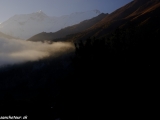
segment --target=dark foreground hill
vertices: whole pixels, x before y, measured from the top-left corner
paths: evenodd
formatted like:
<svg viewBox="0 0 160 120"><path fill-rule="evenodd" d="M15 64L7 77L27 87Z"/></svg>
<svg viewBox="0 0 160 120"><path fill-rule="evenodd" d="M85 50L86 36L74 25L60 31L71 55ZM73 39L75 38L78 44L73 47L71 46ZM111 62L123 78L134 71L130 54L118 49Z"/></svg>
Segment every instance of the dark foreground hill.
<svg viewBox="0 0 160 120"><path fill-rule="evenodd" d="M26 116L27 114L28 118L26 119L35 119L39 118L48 119L54 119L58 118L64 114L65 114L64 110L62 109L65 109L64 104L66 107L66 102L68 101L63 99L67 99L66 93L68 93L70 88L69 89L67 84L71 82L70 79L67 79L69 75L73 72L73 68L71 63L71 59L72 59L74 54L73 52L69 52L68 54L58 57L51 57L41 60L33 62L28 62L23 64L15 65L10 65L5 67L1 67L0 70L0 116ZM66 85L64 84L67 83Z"/></svg>

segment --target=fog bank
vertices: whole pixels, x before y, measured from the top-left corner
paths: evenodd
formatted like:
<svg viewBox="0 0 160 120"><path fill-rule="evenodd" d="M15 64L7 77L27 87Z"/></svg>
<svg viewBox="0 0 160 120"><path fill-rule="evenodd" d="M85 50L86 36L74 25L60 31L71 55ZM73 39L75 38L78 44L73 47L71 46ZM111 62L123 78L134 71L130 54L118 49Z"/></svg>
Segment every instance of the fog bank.
<svg viewBox="0 0 160 120"><path fill-rule="evenodd" d="M56 42L51 44L38 42L34 42L21 40L15 39L10 39L0 38L0 67L3 66L13 64L21 63L29 61L34 61L45 58L50 56L57 57L57 56L65 54L74 50L74 45L68 42Z"/></svg>

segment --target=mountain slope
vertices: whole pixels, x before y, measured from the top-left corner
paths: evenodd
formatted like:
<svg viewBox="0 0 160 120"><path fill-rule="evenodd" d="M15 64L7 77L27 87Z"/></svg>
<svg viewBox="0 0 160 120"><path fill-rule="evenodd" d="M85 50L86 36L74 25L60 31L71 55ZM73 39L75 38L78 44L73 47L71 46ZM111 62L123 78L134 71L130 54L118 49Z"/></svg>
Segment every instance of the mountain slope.
<svg viewBox="0 0 160 120"><path fill-rule="evenodd" d="M58 31L54 33L44 33L46 32L40 33L34 36L27 40L34 41L38 41L51 40L63 38L67 35L72 34L74 34L85 30L89 28L95 24L100 21L109 14L102 14L98 15L98 16L88 20L82 21L81 23L71 26L65 28Z"/></svg>
<svg viewBox="0 0 160 120"><path fill-rule="evenodd" d="M73 13L69 15L65 15L60 17L50 17L41 11L35 13L29 14L16 15L12 17L6 21L0 24L0 31L6 34L19 38L24 39L28 39L34 35L43 32L55 32L59 30L68 26L69 26L80 23L82 21L88 19L90 19L100 14L100 11L96 10L91 10L93 11L79 12Z"/></svg>
<svg viewBox="0 0 160 120"><path fill-rule="evenodd" d="M105 37L116 29L119 28L126 28L129 26L135 26L144 25L151 23L149 24L153 24L149 26L155 31L158 29L159 25L159 19L160 21L158 14L160 5L160 1L158 0L135 0L131 2L116 10L92 26L87 29L82 31L78 33L75 32L73 35L73 33L69 35L69 32L68 34L65 38L64 36L67 34L65 34L65 30L69 30L70 29L65 29L56 33L54 33L56 40L57 41L75 41L84 40L90 37L100 38ZM50 34L43 33L43 35L50 36ZM59 34L60 36L55 36L58 35ZM81 25L80 23L79 25ZM47 38L46 36L45 38ZM61 37L62 36L64 37ZM54 38L53 39L54 41Z"/></svg>
<svg viewBox="0 0 160 120"><path fill-rule="evenodd" d="M74 41L86 39L90 37L95 37L97 38L104 37L108 34L112 32L117 28L127 28L128 25L137 26L142 25L142 22L146 24L148 24L149 20L151 23L151 20L153 25L152 28L157 29L156 27L159 27L159 21L158 23L159 18L158 14L160 6L160 1L158 0L135 0L120 8L115 11L107 16L102 20L88 29L82 32L75 35L72 35L62 40ZM155 20L152 20L153 19Z"/></svg>

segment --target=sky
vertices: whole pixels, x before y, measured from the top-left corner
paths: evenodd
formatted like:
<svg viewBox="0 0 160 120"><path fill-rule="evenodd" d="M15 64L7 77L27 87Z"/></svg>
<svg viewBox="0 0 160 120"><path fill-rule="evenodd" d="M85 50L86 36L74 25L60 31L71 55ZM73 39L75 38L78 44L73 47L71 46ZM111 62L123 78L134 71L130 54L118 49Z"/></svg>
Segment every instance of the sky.
<svg viewBox="0 0 160 120"><path fill-rule="evenodd" d="M134 0L0 0L0 23L1 23L13 16L17 14L28 14L42 10L40 11L42 11L49 16L57 16L68 15L75 12L81 12L85 11L94 10L96 9L104 13L110 13L124 5Z"/></svg>

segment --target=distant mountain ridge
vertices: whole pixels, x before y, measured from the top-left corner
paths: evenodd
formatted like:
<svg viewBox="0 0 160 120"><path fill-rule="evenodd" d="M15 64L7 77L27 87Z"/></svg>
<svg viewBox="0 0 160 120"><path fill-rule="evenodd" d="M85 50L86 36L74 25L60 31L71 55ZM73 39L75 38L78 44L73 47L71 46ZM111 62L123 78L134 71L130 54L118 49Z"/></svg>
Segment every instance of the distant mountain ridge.
<svg viewBox="0 0 160 120"><path fill-rule="evenodd" d="M48 16L44 13L41 11L35 13L27 14L15 15L4 22L0 24L0 32L1 32L8 35L23 39L28 39L34 35L43 32L55 32L63 28L80 23L81 22L84 20L90 19L94 17L99 15L101 12L98 10L92 10L90 11L82 12L78 12L70 14L71 15L66 15L58 17L52 17Z"/></svg>
<svg viewBox="0 0 160 120"><path fill-rule="evenodd" d="M54 33L49 33L43 32L36 35L35 35L29 39L27 40L32 41L41 41L50 40L54 40L64 38L68 35L73 34L77 34L75 33L81 32L89 28L95 24L100 21L108 15L108 13L106 14L103 13L91 19L87 20L85 20L81 22L78 24L71 26L65 28L58 31Z"/></svg>
<svg viewBox="0 0 160 120"><path fill-rule="evenodd" d="M52 39L48 39L48 40L57 41L75 41L84 40L90 37L101 38L106 36L118 28L127 28L128 25L137 26L150 23L154 24L150 27L153 28L155 32L157 28L158 30L159 24L159 19L158 14L160 7L160 1L158 0L134 0L111 13L106 15L105 17L98 21L93 24L86 29L84 29L76 33L70 29L73 28L77 27L78 29L83 26L87 26L84 24L82 25L81 23L75 26L71 26L69 27L51 34L49 32L48 34L44 33L43 34L45 36L44 38L51 36ZM39 34L37 35L32 37L30 40L36 41L35 38L42 37L42 34ZM39 39L40 41L43 39ZM157 18L157 19L155 18L156 16ZM88 23L90 22L89 20ZM60 35L62 36L57 36Z"/></svg>

